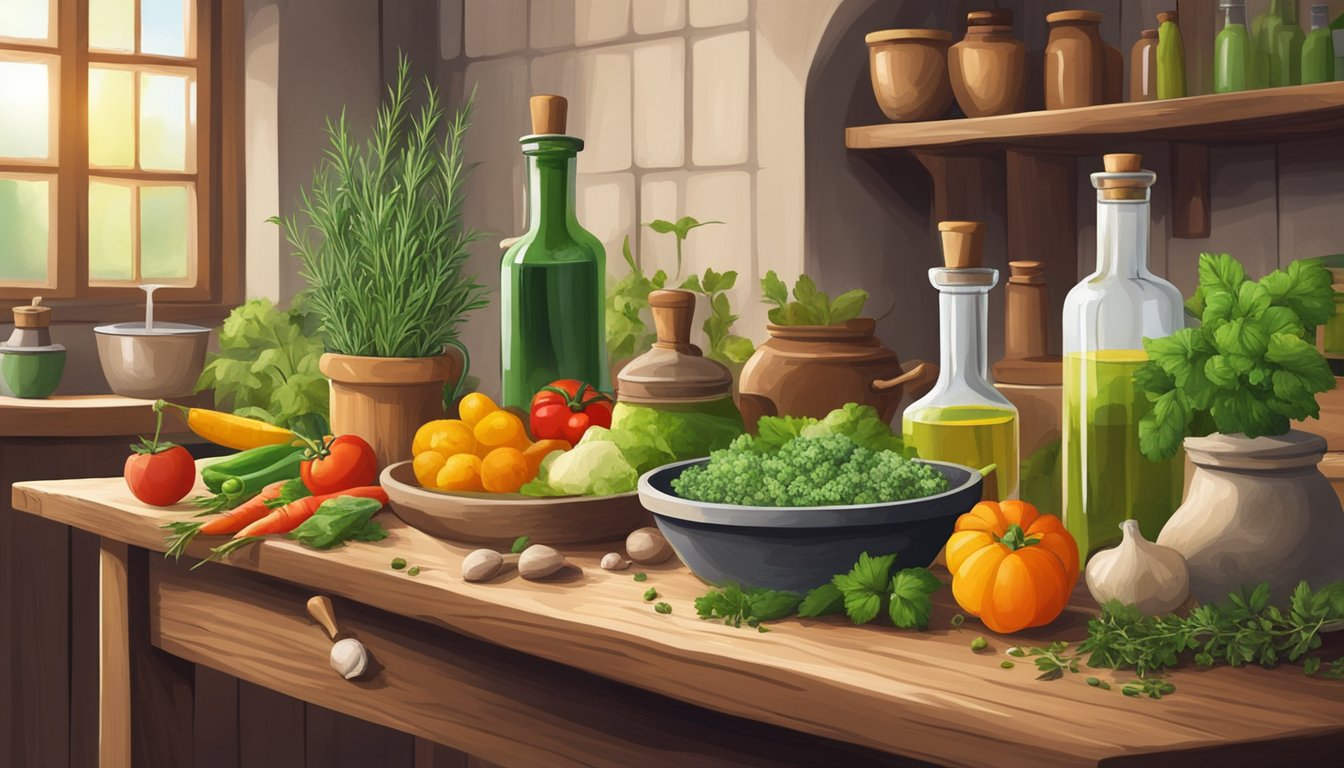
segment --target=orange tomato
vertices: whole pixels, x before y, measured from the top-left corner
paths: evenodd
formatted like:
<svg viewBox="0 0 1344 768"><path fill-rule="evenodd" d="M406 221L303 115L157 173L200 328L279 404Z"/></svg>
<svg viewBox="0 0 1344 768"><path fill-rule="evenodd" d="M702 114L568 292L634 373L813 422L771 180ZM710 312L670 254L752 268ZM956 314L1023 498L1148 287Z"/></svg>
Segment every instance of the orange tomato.
<svg viewBox="0 0 1344 768"><path fill-rule="evenodd" d="M486 414L475 426L473 432L477 442L476 453L483 458L498 447L513 447L521 452L532 443L528 438L521 419L515 414L505 409Z"/></svg>
<svg viewBox="0 0 1344 768"><path fill-rule="evenodd" d="M474 454L459 454L447 458L436 479L436 483L439 489L450 491L483 491L482 478L482 460Z"/></svg>
<svg viewBox="0 0 1344 768"><path fill-rule="evenodd" d="M500 447L490 452L481 463L481 481L486 491L494 493L516 493L530 478L527 461L522 452L512 447Z"/></svg>
<svg viewBox="0 0 1344 768"><path fill-rule="evenodd" d="M415 455L413 462L413 471L418 481L422 487L433 489L438 487L437 476L447 460L443 455L433 450L427 450Z"/></svg>
<svg viewBox="0 0 1344 768"><path fill-rule="evenodd" d="M1057 516L1040 514L1034 506L1024 501L1009 500L1004 502L984 501L959 517L946 547L946 561L952 576L952 594L963 610L979 618L992 631L1006 633L1047 624L1060 615L1078 578L1079 557L1076 543Z"/></svg>
<svg viewBox="0 0 1344 768"><path fill-rule="evenodd" d="M470 427L475 427L486 415L500 410L498 405L485 394L477 392L473 392L463 397L459 404L459 418Z"/></svg>

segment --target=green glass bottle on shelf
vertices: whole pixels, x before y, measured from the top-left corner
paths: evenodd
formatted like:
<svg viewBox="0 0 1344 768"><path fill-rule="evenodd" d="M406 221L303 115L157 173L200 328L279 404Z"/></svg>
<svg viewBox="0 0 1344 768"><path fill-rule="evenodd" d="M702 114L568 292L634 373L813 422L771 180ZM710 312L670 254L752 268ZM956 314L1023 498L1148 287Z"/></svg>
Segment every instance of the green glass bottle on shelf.
<svg viewBox="0 0 1344 768"><path fill-rule="evenodd" d="M1167 11L1156 15L1159 22L1157 53L1157 99L1181 98L1187 95L1184 49L1176 11Z"/></svg>
<svg viewBox="0 0 1344 768"><path fill-rule="evenodd" d="M1097 269L1067 293L1063 315L1063 377L1062 460L1064 523L1077 542L1082 562L1098 550L1119 543L1121 521L1137 519L1145 538L1154 539L1182 500L1185 461L1180 453L1164 461L1151 461L1140 451L1139 422L1154 406L1135 385L1135 371L1148 360L1142 339L1166 337L1185 326L1181 293L1172 284L1149 271L1150 189L1156 179L1155 173L1141 169L1141 156L1128 154L1105 155L1105 172L1091 174L1097 191Z"/></svg>
<svg viewBox="0 0 1344 768"><path fill-rule="evenodd" d="M1214 89L1216 93L1243 91L1251 87L1250 72L1252 68L1251 43L1246 24L1244 0L1225 0L1220 6L1224 16L1223 25L1215 39L1214 54Z"/></svg>
<svg viewBox="0 0 1344 768"><path fill-rule="evenodd" d="M1305 35L1298 21L1297 0L1288 0L1281 4L1281 23L1271 50L1269 78L1269 86L1276 87L1298 85L1302 83L1301 58Z"/></svg>
<svg viewBox="0 0 1344 768"><path fill-rule="evenodd" d="M1332 31L1328 26L1328 7L1326 3L1313 3L1311 9L1310 30L1303 44L1301 58L1301 83L1306 84L1334 81L1335 53L1332 38Z"/></svg>
<svg viewBox="0 0 1344 768"><path fill-rule="evenodd" d="M561 96L539 95L531 99L533 134L520 139L527 162L530 228L505 252L501 269L502 405L527 409L535 392L555 379L576 378L609 393L611 387L605 349L605 253L601 242L578 224L575 212L576 157L585 145L580 138L564 135L568 102Z"/></svg>
<svg viewBox="0 0 1344 768"><path fill-rule="evenodd" d="M1335 55L1334 66L1334 80L1339 81L1344 81L1344 13L1331 22L1330 27L1332 38L1332 43Z"/></svg>
<svg viewBox="0 0 1344 768"><path fill-rule="evenodd" d="M1250 88L1264 88L1270 84L1270 74L1273 64L1274 52L1277 46L1278 33L1283 23L1280 0L1271 0L1266 12L1254 18L1249 28L1251 40L1251 69L1248 78Z"/></svg>

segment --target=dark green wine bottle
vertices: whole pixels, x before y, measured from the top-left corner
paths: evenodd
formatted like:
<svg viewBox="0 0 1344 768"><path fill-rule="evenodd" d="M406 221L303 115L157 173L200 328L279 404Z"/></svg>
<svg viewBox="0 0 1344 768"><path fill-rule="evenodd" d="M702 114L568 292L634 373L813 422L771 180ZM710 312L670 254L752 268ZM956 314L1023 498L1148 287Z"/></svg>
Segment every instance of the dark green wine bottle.
<svg viewBox="0 0 1344 768"><path fill-rule="evenodd" d="M578 379L606 392L611 390L605 347L605 254L601 242L578 223L575 212L576 156L584 147L582 139L564 134L566 100L557 96L532 97L533 134L520 139L528 165L529 230L505 252L501 269L502 405L527 409L535 392L555 379Z"/></svg>

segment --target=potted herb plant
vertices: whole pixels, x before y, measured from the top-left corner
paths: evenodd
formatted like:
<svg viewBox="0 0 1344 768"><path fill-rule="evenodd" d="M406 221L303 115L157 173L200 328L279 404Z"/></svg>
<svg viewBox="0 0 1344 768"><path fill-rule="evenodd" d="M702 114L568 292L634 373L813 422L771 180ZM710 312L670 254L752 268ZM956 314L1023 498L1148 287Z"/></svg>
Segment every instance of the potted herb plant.
<svg viewBox="0 0 1344 768"><path fill-rule="evenodd" d="M397 77L378 113L371 137L362 146L353 139L344 114L327 124L328 148L299 207L306 226L295 217L275 218L302 262L302 272L309 285L309 305L319 319L327 350L318 363L321 372L331 380L330 422L334 433L359 435L372 444L382 464L408 459L414 432L420 424L442 416L446 385L462 383L469 363L457 333L466 313L485 306L485 288L465 271L469 244L479 236L462 222L463 188L470 169L464 159L463 138L471 119L472 99L448 120L436 90L427 81L424 105L412 115L409 61L402 56Z"/></svg>
<svg viewBox="0 0 1344 768"><path fill-rule="evenodd" d="M1203 254L1199 260L1199 289L1187 303L1187 310L1201 320L1197 327L1183 329L1167 337L1143 340L1150 360L1135 373L1135 381L1153 405L1138 427L1143 453L1156 461L1175 455L1183 445L1195 468L1184 501L1161 530L1157 543L1179 550L1187 558L1192 596L1203 602L1215 601L1244 584L1268 582L1272 593L1282 599L1304 578L1316 588L1344 578L1344 560L1336 552L1344 536L1344 511L1330 484L1317 467L1328 445L1322 437L1292 428L1292 422L1320 415L1316 396L1335 387L1335 378L1313 342L1316 328L1335 313L1331 274L1318 264L1299 260L1254 282L1248 279L1243 266L1226 254Z"/></svg>
<svg viewBox="0 0 1344 768"><path fill-rule="evenodd" d="M764 303L771 304L766 329L770 338L757 349L743 368L739 388L739 406L750 431L761 416L783 415L818 418L852 401L876 408L885 423L894 418L907 387L918 397L937 379L937 366L916 360L902 366L896 354L875 337L876 319L860 316L869 295L858 288L832 298L818 289L812 278L802 274L795 282L790 300L788 286L771 270L761 281Z"/></svg>

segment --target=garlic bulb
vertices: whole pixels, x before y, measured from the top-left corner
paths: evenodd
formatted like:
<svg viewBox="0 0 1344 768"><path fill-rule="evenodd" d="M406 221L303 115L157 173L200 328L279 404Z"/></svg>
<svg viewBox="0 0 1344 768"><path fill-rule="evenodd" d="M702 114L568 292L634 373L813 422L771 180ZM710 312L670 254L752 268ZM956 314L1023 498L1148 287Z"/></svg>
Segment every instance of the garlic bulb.
<svg viewBox="0 0 1344 768"><path fill-rule="evenodd" d="M1112 600L1134 606L1145 615L1157 615L1171 612L1185 602L1189 593L1189 575L1185 559L1177 550L1150 542L1142 537L1136 520L1125 520L1120 526L1123 533L1122 541L1117 547L1100 552L1093 556L1086 569L1086 582L1091 595L1099 604Z"/></svg>
<svg viewBox="0 0 1344 768"><path fill-rule="evenodd" d="M329 661L333 669L347 679L355 679L366 671L368 663L368 654L366 648L359 640L352 638L344 638L334 643L330 651Z"/></svg>

